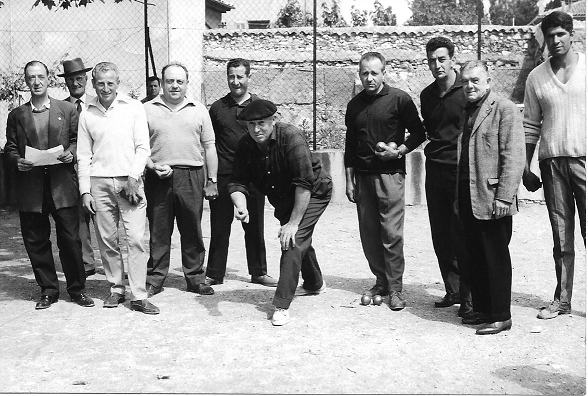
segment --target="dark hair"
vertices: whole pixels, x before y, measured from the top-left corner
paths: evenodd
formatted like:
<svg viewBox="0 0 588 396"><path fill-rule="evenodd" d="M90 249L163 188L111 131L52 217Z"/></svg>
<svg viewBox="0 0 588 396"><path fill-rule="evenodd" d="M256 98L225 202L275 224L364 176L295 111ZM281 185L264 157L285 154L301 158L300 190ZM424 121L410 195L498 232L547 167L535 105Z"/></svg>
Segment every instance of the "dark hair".
<svg viewBox="0 0 588 396"><path fill-rule="evenodd" d="M440 48L447 48L449 57L453 57L454 55L455 46L452 41L448 38L439 36L440 37L435 37L429 40L426 45L426 51L427 57L430 52L434 52L436 50Z"/></svg>
<svg viewBox="0 0 588 396"><path fill-rule="evenodd" d="M250 75L250 63L248 60L240 58L233 58L235 59L230 59L227 63L227 74L230 68L235 68L241 66L245 67L247 77L248 76Z"/></svg>
<svg viewBox="0 0 588 396"><path fill-rule="evenodd" d="M564 29L571 34L573 30L573 20L572 16L564 12L558 11L554 11L549 14L545 16L541 23L541 30L544 36L548 29L560 27Z"/></svg>
<svg viewBox="0 0 588 396"><path fill-rule="evenodd" d="M488 76L489 72L488 67L485 61L479 60L469 60L471 61L467 61L462 65L461 69L461 73L462 73L467 69L473 69L477 67L479 67L483 69L486 73Z"/></svg>
<svg viewBox="0 0 588 396"><path fill-rule="evenodd" d="M30 61L25 65L24 70L24 74L26 79L27 71L27 70L30 66L37 65L42 65L45 69L48 77L49 75L49 71L47 66L43 62L36 60L32 60L34 61Z"/></svg>
<svg viewBox="0 0 588 396"><path fill-rule="evenodd" d="M186 67L186 66L181 63L176 61L172 61L172 62L168 64L163 67L161 75L162 75L162 79L165 79L165 72L169 67L174 66L181 67L184 71L186 75L186 79L188 82L189 78L189 73Z"/></svg>
<svg viewBox="0 0 588 396"><path fill-rule="evenodd" d="M365 60L369 61L370 60L375 59L379 59L381 62L384 69L386 62L384 56L378 52L367 52L361 56L359 63L359 67L361 68L361 63Z"/></svg>
<svg viewBox="0 0 588 396"><path fill-rule="evenodd" d="M148 77L146 81L148 85L150 82L157 81L160 85L160 78L156 76L152 76Z"/></svg>

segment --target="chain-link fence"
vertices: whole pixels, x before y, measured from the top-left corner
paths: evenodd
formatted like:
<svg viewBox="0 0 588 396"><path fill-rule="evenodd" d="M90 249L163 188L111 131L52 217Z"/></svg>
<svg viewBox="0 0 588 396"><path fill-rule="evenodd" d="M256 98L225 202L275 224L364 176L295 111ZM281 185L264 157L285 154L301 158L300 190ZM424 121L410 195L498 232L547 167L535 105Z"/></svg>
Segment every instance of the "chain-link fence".
<svg viewBox="0 0 588 396"><path fill-rule="evenodd" d="M350 27L325 28L320 1L298 0L299 10L313 20L314 2L318 4L317 27L274 28L281 10L288 4L288 0L134 0L115 4L114 0L96 1L85 7L50 10L43 6L32 7L34 0L5 0L0 10L0 131L0 145L3 146L6 117L9 108L29 99L22 75L24 65L33 58L45 62L51 70L51 96L62 99L68 95L63 78L57 77L63 60L79 57L90 67L101 61L114 61L121 70L121 90L140 99L145 96L145 80L147 75L159 74L162 67L170 60L177 60L177 54L184 58L198 58L194 68L189 67L191 80L198 80L198 85L190 90L208 106L228 92L226 77L226 63L230 58L241 57L251 60L253 74L249 90L277 103L281 120L300 126L317 148L342 148L344 143L344 116L346 104L361 88L357 74L357 63L362 53L371 50L380 51L389 59L387 81L391 85L407 91L419 106L418 93L433 80L425 62L424 43L435 35L449 36L457 43L457 61L475 58L476 39L475 27L396 28ZM482 55L492 65L494 76L493 87L500 93L520 103L529 66L528 61L534 50L532 28L513 28L485 27ZM184 30L169 24L173 7L191 21L201 21L201 25ZM196 46L183 50L177 33L183 34L183 40Z"/></svg>

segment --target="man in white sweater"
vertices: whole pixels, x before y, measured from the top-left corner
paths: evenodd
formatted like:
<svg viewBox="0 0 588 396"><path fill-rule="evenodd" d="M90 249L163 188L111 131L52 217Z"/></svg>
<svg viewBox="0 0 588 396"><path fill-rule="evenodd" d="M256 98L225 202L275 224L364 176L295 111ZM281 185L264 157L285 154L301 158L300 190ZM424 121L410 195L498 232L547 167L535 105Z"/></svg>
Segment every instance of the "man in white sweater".
<svg viewBox="0 0 588 396"><path fill-rule="evenodd" d="M163 94L144 104L147 115L151 148L151 156L148 161L145 183L150 234L150 256L147 268L147 291L150 296L160 293L169 270L170 260L171 237L174 229L174 217L181 236L182 267L188 291L206 295L214 294L213 288L205 284L204 262L205 254L201 225L203 198L214 199L218 196L217 185L217 154L215 146L215 137L209 114L205 106L186 97L188 82L188 71L181 63L171 63L162 69L162 82Z"/></svg>
<svg viewBox="0 0 588 396"><path fill-rule="evenodd" d="M142 240L145 232L146 214L146 205L141 177L150 154L148 128L145 112L142 105L139 101L117 92L119 81L119 72L115 63L103 62L96 65L92 73L92 83L98 95L80 115L78 138L78 174L80 191L85 209L94 216L97 236L106 277L111 286L110 296L104 300L104 308L113 308L125 301L125 292L123 260L119 244L120 236L118 226L120 220L125 230L128 250L128 277L131 294L131 309L148 314L158 314L160 310L147 300L146 281L146 268L147 260L145 248Z"/></svg>
<svg viewBox="0 0 588 396"><path fill-rule="evenodd" d="M569 14L557 11L546 16L542 22L541 27L551 57L529 74L525 91L524 127L526 138L527 164L523 178L524 185L530 191L536 191L541 185L539 178L530 171L530 165L537 143L540 139L538 156L546 203L552 228L554 243L553 253L557 282L553 301L547 306L540 309L538 318L543 319L555 318L560 314L569 314L571 310L574 264L574 232L575 204L579 215L581 232L586 244L586 174L585 167L586 145L586 65L585 54L572 51L573 19Z"/></svg>

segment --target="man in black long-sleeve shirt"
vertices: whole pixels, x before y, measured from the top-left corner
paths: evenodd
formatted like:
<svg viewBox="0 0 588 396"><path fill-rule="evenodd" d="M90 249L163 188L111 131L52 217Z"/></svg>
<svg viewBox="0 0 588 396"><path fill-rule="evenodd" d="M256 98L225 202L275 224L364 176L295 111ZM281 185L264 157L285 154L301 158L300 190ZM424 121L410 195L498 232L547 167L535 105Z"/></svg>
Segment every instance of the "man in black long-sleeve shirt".
<svg viewBox="0 0 588 396"><path fill-rule="evenodd" d="M429 140L424 150L426 157L426 176L425 187L432 239L446 293L442 299L433 303L438 309L462 303L457 315L465 318L472 313L471 297L465 271L465 247L460 225L454 210L456 187L457 159L457 138L461 131L460 118L467 102L463 91L458 73L453 67L455 45L446 37L433 37L426 45L428 65L435 80L420 93L422 116Z"/></svg>
<svg viewBox="0 0 588 396"><path fill-rule="evenodd" d="M391 87L384 83L385 67L385 58L377 52L368 52L361 57L359 64L359 74L364 90L354 97L347 106L345 121L347 129L344 161L346 170L346 194L349 200L357 204L360 234L362 245L371 270L376 277L376 284L365 294L372 295L390 295L390 309L395 310L402 310L406 305L401 296L404 267L403 238L405 195L404 189L405 173L405 155L420 145L425 139L425 133L416 108L410 96L404 91ZM405 130L410 131L410 136L405 142Z"/></svg>

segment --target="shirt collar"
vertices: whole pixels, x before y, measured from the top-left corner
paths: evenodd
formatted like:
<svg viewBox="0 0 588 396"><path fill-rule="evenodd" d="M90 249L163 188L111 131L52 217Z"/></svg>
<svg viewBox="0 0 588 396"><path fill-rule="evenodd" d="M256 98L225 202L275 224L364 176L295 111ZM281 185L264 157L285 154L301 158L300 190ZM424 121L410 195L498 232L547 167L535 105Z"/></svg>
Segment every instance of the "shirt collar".
<svg viewBox="0 0 588 396"><path fill-rule="evenodd" d="M452 92L457 89L462 89L463 87L463 83L462 85L461 80L460 73L455 69L451 69L456 73L456 77L455 80L453 84L450 88L445 95L445 97L448 93ZM433 93L437 96L439 96L440 92L439 86L438 85L436 81L435 80L432 84L432 89Z"/></svg>
<svg viewBox="0 0 588 396"><path fill-rule="evenodd" d="M87 104L87 95L85 92L80 98L76 98L72 96L70 96L69 100L72 104L76 104L79 99L81 103L86 104Z"/></svg>
<svg viewBox="0 0 588 396"><path fill-rule="evenodd" d="M49 109L50 109L50 100L48 96L47 99L38 109L33 103L32 98L30 100L31 107L33 111L42 111L44 108Z"/></svg>
<svg viewBox="0 0 588 396"><path fill-rule="evenodd" d="M109 107L109 109L115 107L117 107L118 102L126 103L130 103L133 99L129 96L120 92L117 92L117 96L113 102ZM89 104L88 102L88 107L92 106L96 107L102 111L107 111L104 107L100 102L98 96L96 96Z"/></svg>
<svg viewBox="0 0 588 396"><path fill-rule="evenodd" d="M163 99L163 95L159 95L150 101L152 102L150 103L161 105L171 110L171 108L165 103ZM184 100L181 106L175 109L175 111L177 111L189 105L195 106L195 101L187 97L184 97Z"/></svg>

